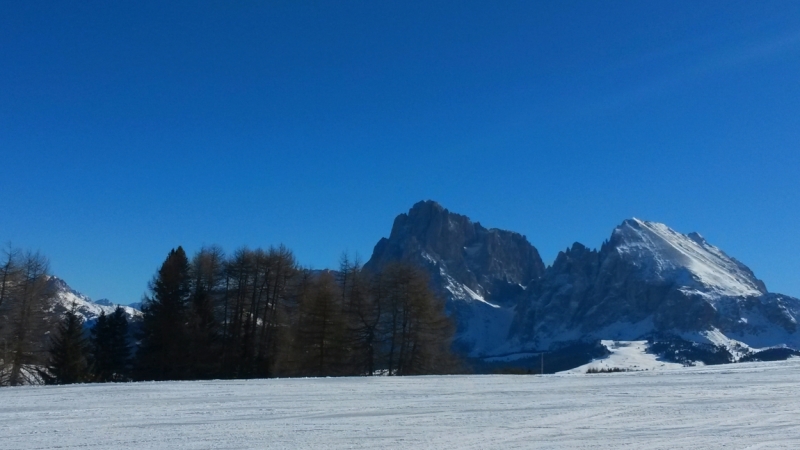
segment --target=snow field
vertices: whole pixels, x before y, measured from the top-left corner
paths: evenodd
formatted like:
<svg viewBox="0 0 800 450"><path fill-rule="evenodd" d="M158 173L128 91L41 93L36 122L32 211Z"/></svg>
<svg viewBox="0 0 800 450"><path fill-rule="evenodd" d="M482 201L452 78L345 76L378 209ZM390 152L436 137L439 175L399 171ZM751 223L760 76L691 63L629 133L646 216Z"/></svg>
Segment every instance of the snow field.
<svg viewBox="0 0 800 450"><path fill-rule="evenodd" d="M649 345L646 340L636 341L626 341L602 340L601 343L608 349L610 353L607 357L595 360L586 364L564 372L562 373L570 373L581 374L585 373L590 369L596 369L600 370L617 368L632 371L657 370L665 370L683 368L682 364L659 360L657 356L646 352Z"/></svg>
<svg viewBox="0 0 800 450"><path fill-rule="evenodd" d="M0 389L0 449L133 449L390 448L504 448L601 449L605 448L652 449L693 448L796 448L800 438L800 359L774 363L752 363L659 371L588 375L399 377L258 380L111 384L8 388Z"/></svg>

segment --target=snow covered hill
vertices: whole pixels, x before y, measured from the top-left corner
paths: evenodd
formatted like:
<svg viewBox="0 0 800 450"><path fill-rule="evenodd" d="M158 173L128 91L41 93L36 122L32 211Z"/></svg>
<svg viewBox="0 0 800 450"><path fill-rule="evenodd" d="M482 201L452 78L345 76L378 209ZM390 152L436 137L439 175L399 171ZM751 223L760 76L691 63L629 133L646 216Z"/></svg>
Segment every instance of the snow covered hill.
<svg viewBox="0 0 800 450"><path fill-rule="evenodd" d="M171 449L313 449L365 449L369 448L450 449L670 449L745 448L794 449L800 441L800 402L796 401L800 385L800 359L769 363L746 363L656 371L584 375L513 376L507 375L240 380L128 383L9 388L0 389L0 449Z"/></svg>

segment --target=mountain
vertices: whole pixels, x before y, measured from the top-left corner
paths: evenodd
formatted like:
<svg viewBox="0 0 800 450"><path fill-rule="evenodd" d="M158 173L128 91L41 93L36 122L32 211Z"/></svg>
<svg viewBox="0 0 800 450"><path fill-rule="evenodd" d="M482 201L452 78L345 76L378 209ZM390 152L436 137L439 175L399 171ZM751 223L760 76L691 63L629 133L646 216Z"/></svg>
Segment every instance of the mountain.
<svg viewBox="0 0 800 450"><path fill-rule="evenodd" d="M55 292L55 301L50 312L61 315L75 303L77 307L77 312L84 320L87 326L92 325L99 315L104 312L108 315L114 312L117 306L108 300L104 299L94 302L88 297L73 289L63 280L57 277L51 276L48 281L49 285ZM136 321L140 319L142 314L140 310L127 306L122 306L129 321Z"/></svg>
<svg viewBox="0 0 800 450"><path fill-rule="evenodd" d="M538 252L522 234L486 228L431 201L424 201L396 218L389 238L380 239L364 269L376 270L392 261L408 261L427 269L433 286L447 301L447 309L457 324L455 347L469 357L496 361L528 357L537 352L555 352L565 348L577 349L592 357L620 350L614 341L647 341L650 350L680 356L682 362L738 360L772 347L800 348L797 320L800 316L800 299L770 292L748 267L712 245L697 233L681 234L663 224L635 219L624 220L598 251L577 243L559 254L552 265L545 268Z"/></svg>
<svg viewBox="0 0 800 450"><path fill-rule="evenodd" d="M520 306L509 338L519 347L549 347L554 343L579 339L636 339L651 334L670 334L694 341L718 345L737 345L747 347L800 346L800 336L797 332L797 319L800 315L800 299L769 293L764 283L746 266L709 243L698 233L681 234L662 224L632 219L625 221L613 231L610 239L597 252L577 243L565 252L561 252L531 295Z"/></svg>
<svg viewBox="0 0 800 450"><path fill-rule="evenodd" d="M515 304L524 297L527 286L545 273L545 267L537 250L521 234L492 228L488 229L464 216L449 211L432 200L416 203L407 214L401 214L395 219L390 236L379 241L364 269L376 271L391 261L410 262L426 269L437 292L448 300L447 309L458 325L456 347L471 355L481 355L505 343L514 317Z"/></svg>

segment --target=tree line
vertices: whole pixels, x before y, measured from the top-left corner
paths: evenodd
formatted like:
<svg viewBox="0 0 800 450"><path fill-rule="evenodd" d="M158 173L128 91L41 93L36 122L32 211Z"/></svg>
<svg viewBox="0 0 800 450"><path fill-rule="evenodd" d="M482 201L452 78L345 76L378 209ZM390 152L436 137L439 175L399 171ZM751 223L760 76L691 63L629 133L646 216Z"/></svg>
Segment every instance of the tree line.
<svg viewBox="0 0 800 450"><path fill-rule="evenodd" d="M65 313L51 339L46 367L38 372L47 383L138 380L175 380L301 376L340 376L407 375L450 373L460 370L460 363L450 350L454 327L444 312L444 302L431 291L426 273L416 267L396 262L375 273L364 271L359 262L343 255L338 271L315 271L299 267L291 251L282 246L263 250L242 248L227 256L220 247L204 247L189 259L181 247L171 250L153 278L142 303L142 320L130 327L121 308L109 316L101 315L87 337L82 321L74 309Z"/></svg>

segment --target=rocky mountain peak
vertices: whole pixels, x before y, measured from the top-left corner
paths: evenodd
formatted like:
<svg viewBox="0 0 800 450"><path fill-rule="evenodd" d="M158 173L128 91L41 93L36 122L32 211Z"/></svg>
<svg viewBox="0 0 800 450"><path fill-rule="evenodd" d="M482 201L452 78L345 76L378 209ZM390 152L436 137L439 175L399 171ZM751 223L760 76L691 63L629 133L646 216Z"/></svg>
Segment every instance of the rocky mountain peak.
<svg viewBox="0 0 800 450"><path fill-rule="evenodd" d="M434 276L441 267L452 277L479 293L485 293L496 280L524 286L543 275L544 265L537 250L521 234L497 229L489 229L463 215L452 213L438 203L429 200L416 203L409 212L396 216L389 238L384 238L376 245L372 257L365 267L378 268L388 261L401 260L416 262L437 267Z"/></svg>
<svg viewBox="0 0 800 450"><path fill-rule="evenodd" d="M764 285L749 268L709 243L698 233L682 234L663 224L634 218L623 221L614 231L599 253L576 243L558 256L538 286L517 310L511 334L523 345L534 343L537 348L577 338L634 339L653 333L675 333L701 337L711 333L735 337L743 342L761 345L797 342L795 317L800 313L800 302L796 299L769 293Z"/></svg>
<svg viewBox="0 0 800 450"><path fill-rule="evenodd" d="M458 327L456 346L470 356L485 357L551 349L571 343L602 339L635 340L664 333L704 342L721 342L726 339L753 346L799 345L800 300L769 292L749 268L711 244L698 233L682 234L661 223L632 218L618 225L598 251L576 242L558 254L552 266L545 269L538 252L523 235L509 231L487 228L465 216L451 212L436 202L423 200L395 218L389 238L380 239L364 269L375 270L392 261L406 261L427 269L432 284L447 301L447 308Z"/></svg>
<svg viewBox="0 0 800 450"><path fill-rule="evenodd" d="M642 276L652 278L656 281L671 281L693 291L701 291L718 297L731 296L745 297L762 295L768 291L762 282L757 279L751 270L716 247L710 244L699 233L682 234L661 223L644 221L633 218L625 221L615 229L610 242L621 258L634 264L639 268Z"/></svg>
<svg viewBox="0 0 800 450"><path fill-rule="evenodd" d="M507 335L513 309L527 287L543 276L545 267L537 250L521 234L493 228L489 229L463 215L452 213L434 201L423 201L414 205L409 212L396 216L389 238L382 238L375 247L371 258L364 266L365 270L378 270L391 261L406 261L425 268L430 275L432 284L448 302L447 307L459 326L458 338L468 352L482 351L504 341Z"/></svg>
<svg viewBox="0 0 800 450"><path fill-rule="evenodd" d="M65 311L71 308L73 304L76 306L76 311L84 320L89 325L94 322L101 312L105 312L107 315L113 313L117 305L107 299L103 299L95 302L87 296L71 288L64 280L57 277L52 276L48 278L48 283L55 295L55 301L50 312L59 316ZM141 311L129 306L122 306L129 320L138 320L141 316Z"/></svg>

